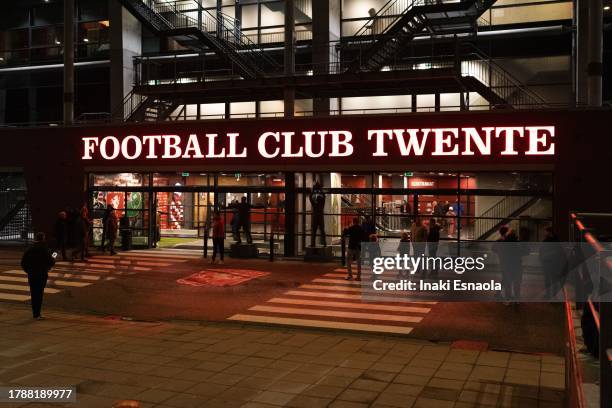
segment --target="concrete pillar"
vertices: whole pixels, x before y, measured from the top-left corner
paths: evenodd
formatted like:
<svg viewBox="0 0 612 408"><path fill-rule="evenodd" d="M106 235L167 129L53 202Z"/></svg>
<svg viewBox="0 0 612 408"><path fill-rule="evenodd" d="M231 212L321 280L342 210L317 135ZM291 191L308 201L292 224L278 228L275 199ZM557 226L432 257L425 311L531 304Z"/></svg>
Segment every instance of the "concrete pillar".
<svg viewBox="0 0 612 408"><path fill-rule="evenodd" d="M120 120L124 120L124 113L122 107L122 103L125 96L131 91L134 80L134 72L133 57L142 54L142 30L140 22L125 9L121 5L117 0L108 0L110 27L110 82L111 102L110 111L114 118Z"/></svg>
<svg viewBox="0 0 612 408"><path fill-rule="evenodd" d="M586 106L588 102L587 79L588 49L588 22L589 0L576 0L576 19L575 62L575 90L576 104L580 106Z"/></svg>
<svg viewBox="0 0 612 408"><path fill-rule="evenodd" d="M294 117L295 107L295 88L291 87L284 87L284 117L289 118Z"/></svg>
<svg viewBox="0 0 612 408"><path fill-rule="evenodd" d="M63 107L63 120L65 125L72 124L74 117L74 30L74 0L64 0L64 59Z"/></svg>
<svg viewBox="0 0 612 408"><path fill-rule="evenodd" d="M603 0L589 0L588 33L589 38L588 55L587 75L588 101L589 106L595 106L600 107L602 103L603 44Z"/></svg>
<svg viewBox="0 0 612 408"><path fill-rule="evenodd" d="M337 62L334 48L330 47L330 43L340 40L340 24L341 0L320 0L312 2L312 29L313 33L312 50L313 74L320 75L329 73L330 63ZM330 110L330 103L329 98L314 98L313 103L313 113L315 116L324 115L328 115Z"/></svg>

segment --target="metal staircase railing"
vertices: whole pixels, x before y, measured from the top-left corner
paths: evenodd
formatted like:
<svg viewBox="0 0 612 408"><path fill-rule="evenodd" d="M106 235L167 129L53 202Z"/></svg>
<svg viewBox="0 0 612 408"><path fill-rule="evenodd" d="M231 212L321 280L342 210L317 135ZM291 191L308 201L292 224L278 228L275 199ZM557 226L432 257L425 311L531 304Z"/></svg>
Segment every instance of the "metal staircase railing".
<svg viewBox="0 0 612 408"><path fill-rule="evenodd" d="M129 3L136 11L146 10L143 16L153 16L161 32L184 29L194 29L199 38L189 41L182 38L182 42L200 51L202 50L201 44L195 45L193 41L202 40L206 46L211 46L242 68L243 72L249 76L260 76L268 72L273 72L281 70L281 66L266 54L262 48L251 40L248 36L243 34L238 20L221 13L216 15L200 7L195 0L171 1L145 0L121 0ZM190 14L198 16L198 18L193 18Z"/></svg>
<svg viewBox="0 0 612 408"><path fill-rule="evenodd" d="M510 219L515 217L525 210L534 203L539 200L537 197L525 196L506 196L490 208L477 216L474 226L474 238L477 240L482 240L487 238Z"/></svg>
<svg viewBox="0 0 612 408"><path fill-rule="evenodd" d="M541 108L546 107L547 103L541 96L531 90L509 72L493 61L480 50L470 43L466 44L471 48L471 52L461 59L460 73L463 77L468 76L476 78L502 99L510 107Z"/></svg>
<svg viewBox="0 0 612 408"><path fill-rule="evenodd" d="M169 117L179 104L174 101L167 101L151 96L142 95L137 93L133 90L124 97L120 110L114 117L119 118L122 113L122 120L134 122L155 121L163 121Z"/></svg>
<svg viewBox="0 0 612 408"><path fill-rule="evenodd" d="M25 200L19 200L11 210L0 219L0 241L15 241L28 240L33 238L33 232L30 208Z"/></svg>
<svg viewBox="0 0 612 408"><path fill-rule="evenodd" d="M355 33L354 38L372 37L384 34L388 28L392 27L394 23L398 21L402 16L412 8L419 5L424 5L428 0L389 0Z"/></svg>

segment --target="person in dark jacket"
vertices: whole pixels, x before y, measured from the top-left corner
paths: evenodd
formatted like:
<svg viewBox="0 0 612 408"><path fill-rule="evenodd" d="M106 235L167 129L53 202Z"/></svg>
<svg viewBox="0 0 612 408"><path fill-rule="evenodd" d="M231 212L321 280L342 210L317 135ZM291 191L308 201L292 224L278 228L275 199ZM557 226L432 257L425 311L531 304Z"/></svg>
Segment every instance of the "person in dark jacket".
<svg viewBox="0 0 612 408"><path fill-rule="evenodd" d="M251 226L251 219L250 217L253 206L247 201L247 197L242 197L240 203L236 205L238 218L236 228L237 244L241 244L241 229L243 229L245 233L247 239L247 243L252 245Z"/></svg>
<svg viewBox="0 0 612 408"><path fill-rule="evenodd" d="M437 255L438 248L440 237L440 232L441 228L439 224L437 223L436 219L432 217L429 221L428 229L427 234L427 239L426 237L427 243L428 253L429 257L436 257ZM438 271L434 269L431 274L437 274Z"/></svg>
<svg viewBox="0 0 612 408"><path fill-rule="evenodd" d="M118 218L115 210L112 204L109 208L109 213L107 217L106 225L106 229L107 237L109 244L110 255L116 255L115 248L115 243L117 238L118 228Z"/></svg>
<svg viewBox="0 0 612 408"><path fill-rule="evenodd" d="M102 224L102 232L100 250L103 254L105 252L106 248L106 237L107 233L106 229L107 225L107 220L110 212L110 208L106 208L101 211L103 211Z"/></svg>
<svg viewBox="0 0 612 408"><path fill-rule="evenodd" d="M79 216L76 223L76 247L72 253L73 262L77 255L80 255L81 262L86 262L85 257L89 256L89 237L91 225L91 221L89 219L89 213L87 207L83 206L81 209Z"/></svg>
<svg viewBox="0 0 612 408"><path fill-rule="evenodd" d="M401 236L397 250L398 254L402 257L410 257L410 240L408 232L402 232ZM398 277L403 277L409 273L409 269L403 270L405 269L398 269Z"/></svg>
<svg viewBox="0 0 612 408"><path fill-rule="evenodd" d="M66 252L66 248L68 243L68 234L67 215L65 211L61 211L58 215L55 225L54 230L54 236L57 247L60 251L62 256L62 260L65 261L67 260Z"/></svg>
<svg viewBox="0 0 612 408"><path fill-rule="evenodd" d="M545 228L545 237L539 251L539 258L544 276L544 281L546 289L546 294L548 298L554 298L564 285L564 279L567 274L568 266L567 256L563 248L554 232L552 227L549 226Z"/></svg>
<svg viewBox="0 0 612 408"><path fill-rule="evenodd" d="M361 280L361 243L364 239L365 234L363 229L359 224L359 218L355 217L353 220L353 225L343 231L343 236L349 236L347 259L347 275L346 280L353 280L352 271L352 261L355 260L357 264L357 275L356 280Z"/></svg>
<svg viewBox="0 0 612 408"><path fill-rule="evenodd" d="M22 269L27 273L31 296L31 302L33 317L35 319L42 319L41 312L44 291L48 278L48 273L55 263L54 258L47 246L44 232L40 232L36 234L34 245L27 249L22 258L21 263Z"/></svg>

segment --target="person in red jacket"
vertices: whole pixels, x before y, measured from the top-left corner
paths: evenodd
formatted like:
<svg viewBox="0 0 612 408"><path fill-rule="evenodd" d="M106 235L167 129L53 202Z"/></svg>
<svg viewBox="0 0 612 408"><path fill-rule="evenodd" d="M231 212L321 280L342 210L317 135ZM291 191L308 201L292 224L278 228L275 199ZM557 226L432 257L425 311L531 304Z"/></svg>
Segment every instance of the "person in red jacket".
<svg viewBox="0 0 612 408"><path fill-rule="evenodd" d="M224 235L225 233L223 220L219 211L215 211L213 216L212 225L212 234L213 248L212 263L216 263L216 258L217 252L219 255L219 264L223 264L224 256Z"/></svg>

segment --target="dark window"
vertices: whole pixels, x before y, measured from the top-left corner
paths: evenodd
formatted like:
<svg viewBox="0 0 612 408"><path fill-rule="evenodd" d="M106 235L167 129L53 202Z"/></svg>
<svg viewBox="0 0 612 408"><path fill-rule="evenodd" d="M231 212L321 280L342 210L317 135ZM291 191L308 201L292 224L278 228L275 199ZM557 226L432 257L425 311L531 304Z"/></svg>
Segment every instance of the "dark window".
<svg viewBox="0 0 612 408"><path fill-rule="evenodd" d="M57 24L63 24L63 2L59 2L57 3L51 3L40 6L34 8L34 25L39 26Z"/></svg>

